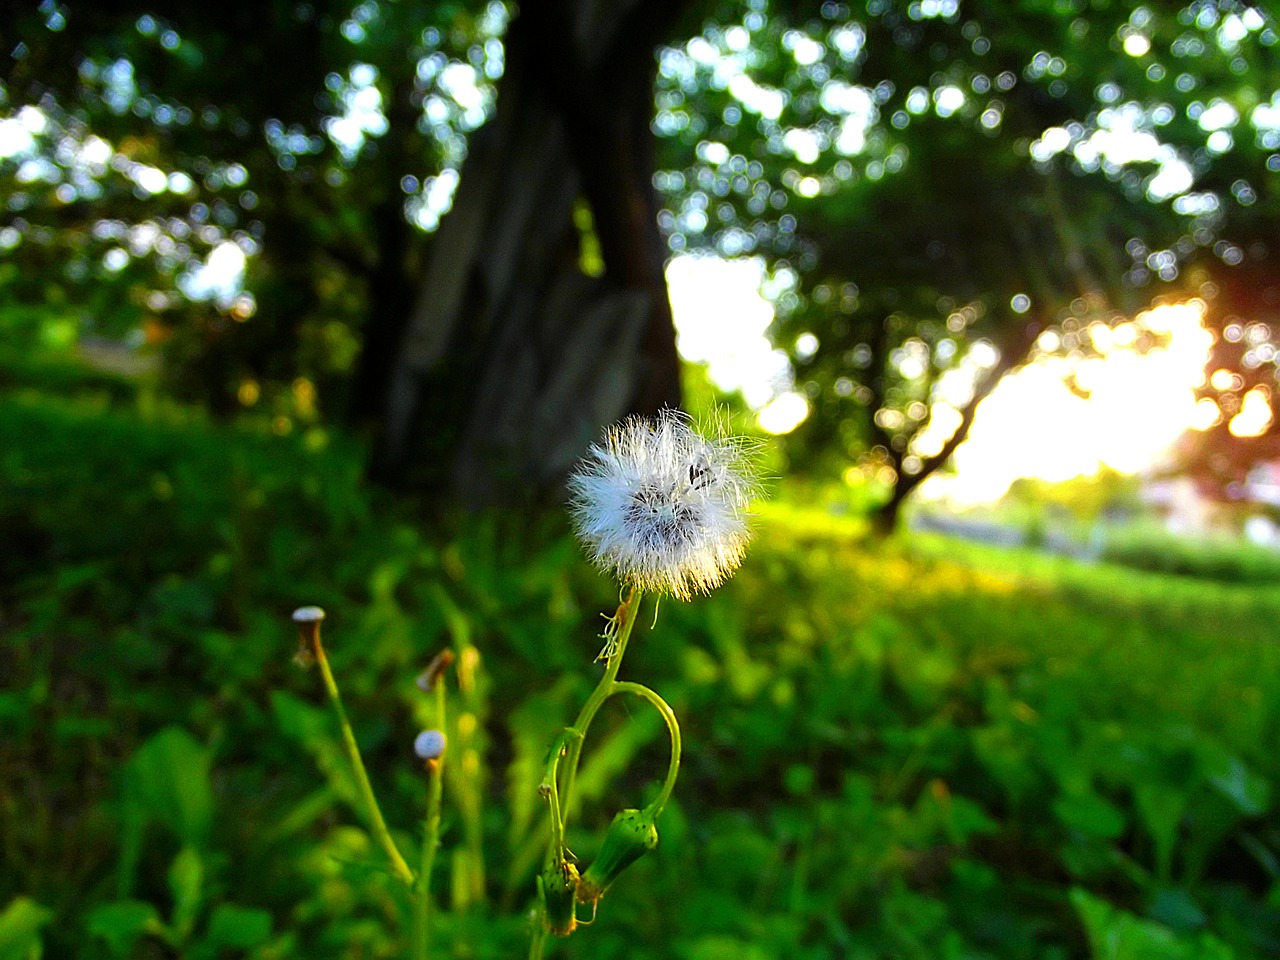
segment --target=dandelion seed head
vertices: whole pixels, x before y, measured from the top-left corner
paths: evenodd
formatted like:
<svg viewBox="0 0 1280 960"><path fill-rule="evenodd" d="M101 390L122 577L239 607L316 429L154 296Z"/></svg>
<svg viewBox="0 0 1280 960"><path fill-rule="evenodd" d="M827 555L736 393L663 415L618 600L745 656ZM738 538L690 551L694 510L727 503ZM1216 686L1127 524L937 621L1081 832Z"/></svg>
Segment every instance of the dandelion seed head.
<svg viewBox="0 0 1280 960"><path fill-rule="evenodd" d="M738 439L698 434L687 415L666 409L653 419L632 417L610 429L602 443L594 445L569 480L570 506L577 534L597 567L614 572L623 583L647 592L666 593L688 600L695 592L706 593L724 581L739 565L750 537L748 508L757 486L746 443Z"/></svg>

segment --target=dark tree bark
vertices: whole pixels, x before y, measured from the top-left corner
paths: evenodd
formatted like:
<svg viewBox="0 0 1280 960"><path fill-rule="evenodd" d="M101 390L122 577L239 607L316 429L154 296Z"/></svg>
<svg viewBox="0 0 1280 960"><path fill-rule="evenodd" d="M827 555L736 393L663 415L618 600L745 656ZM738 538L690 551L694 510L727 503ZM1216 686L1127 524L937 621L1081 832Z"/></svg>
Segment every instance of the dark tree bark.
<svg viewBox="0 0 1280 960"><path fill-rule="evenodd" d="M650 129L655 48L678 4L559 2L527 3L509 30L496 116L474 135L454 204L433 241L429 261L387 379L373 466L374 476L451 495L472 506L516 500L555 486L603 425L629 413L649 413L679 400L678 364L651 178L655 166ZM579 267L579 233L572 216L579 199L588 202L604 260L603 276L589 278Z"/></svg>
<svg viewBox="0 0 1280 960"><path fill-rule="evenodd" d="M376 244L367 261L348 262L353 272L366 278L368 316L362 329L361 348L348 410L351 420L360 425L375 424L383 411L385 391L414 303L416 291L407 266L414 230L405 219L403 193L396 187L387 190L371 212ZM403 79L394 86L389 114L390 134L382 140L378 159L385 179L396 179L405 169L412 169L411 133L421 110L412 100L412 83Z"/></svg>

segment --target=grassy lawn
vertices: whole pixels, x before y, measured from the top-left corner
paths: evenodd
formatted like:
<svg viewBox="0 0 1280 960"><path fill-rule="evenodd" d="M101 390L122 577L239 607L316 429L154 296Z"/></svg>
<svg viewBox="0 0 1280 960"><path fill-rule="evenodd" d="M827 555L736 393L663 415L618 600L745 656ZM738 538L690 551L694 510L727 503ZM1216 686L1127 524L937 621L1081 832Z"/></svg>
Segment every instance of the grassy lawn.
<svg viewBox="0 0 1280 960"><path fill-rule="evenodd" d="M599 615L617 602L614 589L584 566L559 514L428 518L361 482L358 445L342 437L215 426L180 410L125 411L92 399L51 399L17 386L0 399L0 958L25 957L40 939L49 957L403 957L406 899L362 827L317 676L295 666L290 609L307 602L328 608L327 641L372 778L403 849L413 850L426 786L410 745L431 712L413 679L437 649L466 653L450 731L444 845L436 875L435 956L520 957L547 816L535 790L545 749L596 681ZM860 525L782 503L763 509L758 536L741 573L709 599L664 603L639 626L623 673L657 688L680 716L688 751L657 851L628 871L602 903L598 921L554 948L554 956L600 958L1256 958L1280 956L1280 591L1271 585L1235 586L919 537L879 547L859 538ZM667 760L659 722L637 706L610 703L581 777L582 808L569 847L589 860L614 812L649 798Z"/></svg>

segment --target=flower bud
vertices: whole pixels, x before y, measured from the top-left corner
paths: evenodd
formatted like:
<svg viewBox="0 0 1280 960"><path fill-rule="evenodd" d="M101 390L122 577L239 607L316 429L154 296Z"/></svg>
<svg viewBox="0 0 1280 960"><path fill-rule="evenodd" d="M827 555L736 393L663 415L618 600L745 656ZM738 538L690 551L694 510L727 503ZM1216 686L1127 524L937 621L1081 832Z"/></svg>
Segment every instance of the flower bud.
<svg viewBox="0 0 1280 960"><path fill-rule="evenodd" d="M577 926L576 907L576 894L579 882L579 874L575 865L563 859L547 862L540 877L547 927L550 932L561 937L568 937Z"/></svg>
<svg viewBox="0 0 1280 960"><path fill-rule="evenodd" d="M293 612L292 617L293 621L298 624L308 624L325 620L326 615L325 612L321 607L315 606L305 606L297 609Z"/></svg>
<svg viewBox="0 0 1280 960"><path fill-rule="evenodd" d="M317 606L305 606L295 610L291 618L298 628L299 646L294 659L299 666L307 669L315 663L320 640L320 625L326 616L325 611Z"/></svg>
<svg viewBox="0 0 1280 960"><path fill-rule="evenodd" d="M424 760L430 761L439 759L444 753L446 745L446 736L441 730L432 729L421 732L414 740L414 750L418 757Z"/></svg>
<svg viewBox="0 0 1280 960"><path fill-rule="evenodd" d="M454 653L446 648L436 655L417 679L417 686L425 693L431 693L435 688L436 684L440 682L444 672L453 662L455 658Z"/></svg>
<svg viewBox="0 0 1280 960"><path fill-rule="evenodd" d="M614 817L598 855L582 877L577 887L577 898L584 903L592 903L600 899L620 874L637 860L656 847L659 837L652 816L640 810L630 809L620 812Z"/></svg>

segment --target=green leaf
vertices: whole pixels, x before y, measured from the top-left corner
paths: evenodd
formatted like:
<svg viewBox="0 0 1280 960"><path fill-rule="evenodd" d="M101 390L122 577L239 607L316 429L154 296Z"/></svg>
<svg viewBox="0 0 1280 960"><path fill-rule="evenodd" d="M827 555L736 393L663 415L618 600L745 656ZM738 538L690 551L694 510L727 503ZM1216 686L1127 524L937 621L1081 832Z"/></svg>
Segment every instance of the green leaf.
<svg viewBox="0 0 1280 960"><path fill-rule="evenodd" d="M573 677L563 676L550 690L533 694L511 713L508 722L514 756L507 769L508 843L512 854L508 860L506 881L508 890L514 890L534 869L546 846L543 824L547 804L539 797L537 786L545 772L548 748L572 715Z"/></svg>
<svg viewBox="0 0 1280 960"><path fill-rule="evenodd" d="M1123 833L1125 826L1125 816L1119 808L1096 794L1090 792L1069 794L1058 798L1053 804L1054 813L1062 823L1089 836L1105 839L1114 839Z"/></svg>
<svg viewBox="0 0 1280 960"><path fill-rule="evenodd" d="M184 942L190 935L201 903L204 874L204 866L200 855L194 848L187 846L178 853L169 869L168 880L174 904L171 920L171 925L179 942Z"/></svg>
<svg viewBox="0 0 1280 960"><path fill-rule="evenodd" d="M54 912L27 897L18 897L11 901L0 915L0 960L33 960L40 957L42 950L40 930L54 918Z"/></svg>
<svg viewBox="0 0 1280 960"><path fill-rule="evenodd" d="M218 905L212 912L205 937L205 943L213 946L236 949L250 949L264 942L271 935L272 919L270 912L260 909L243 907L227 903Z"/></svg>
<svg viewBox="0 0 1280 960"><path fill-rule="evenodd" d="M1160 879L1167 880L1170 875L1174 851L1178 838L1178 831L1187 803L1187 796L1177 789L1155 782L1147 782L1137 786L1134 791L1134 797L1140 821L1151 837L1155 848L1156 873Z"/></svg>
<svg viewBox="0 0 1280 960"><path fill-rule="evenodd" d="M1235 953L1220 940L1208 934L1191 937L1180 937L1163 925L1139 918L1116 908L1107 902L1090 894L1082 888L1073 888L1070 899L1082 921L1091 947L1090 956L1096 960L1235 960Z"/></svg>
<svg viewBox="0 0 1280 960"><path fill-rule="evenodd" d="M1180 932L1194 932L1203 928L1208 922L1208 918L1189 891L1175 888L1164 888L1157 891L1147 910L1148 917Z"/></svg>
<svg viewBox="0 0 1280 960"><path fill-rule="evenodd" d="M1261 777L1249 770L1241 759L1225 753L1214 755L1206 765L1210 783L1225 796L1246 816L1258 816L1265 812L1269 804L1269 791L1267 782Z"/></svg>
<svg viewBox="0 0 1280 960"><path fill-rule="evenodd" d="M962 796L952 795L944 807L946 818L945 822L949 837L959 844L967 843L972 836L978 834L993 834L998 832L1000 825L986 813L980 805Z"/></svg>
<svg viewBox="0 0 1280 960"><path fill-rule="evenodd" d="M661 728L666 733L660 718L653 710L630 714L619 726L602 736L605 730L593 727L591 739L599 744L592 749L585 750L577 781L577 793L572 802L577 805L600 799L613 780L625 771L639 751L654 739ZM598 727L603 727L597 719Z"/></svg>
<svg viewBox="0 0 1280 960"><path fill-rule="evenodd" d="M166 826L185 844L199 846L208 836L212 821L214 800L210 780L210 756L208 750L186 731L177 727L170 727L155 735L140 747L128 763L127 788L129 800L141 808L149 818Z"/></svg>
<svg viewBox="0 0 1280 960"><path fill-rule="evenodd" d="M682 953L691 960L721 960L726 957L733 957L739 960L768 960L775 955L761 944L727 935L707 934L689 942Z"/></svg>
<svg viewBox="0 0 1280 960"><path fill-rule="evenodd" d="M311 753L333 791L346 803L354 809L360 809L359 792L349 765L335 734L336 726L329 711L321 709L283 691L272 691L271 706L281 732L284 736L301 744Z"/></svg>
<svg viewBox="0 0 1280 960"><path fill-rule="evenodd" d="M106 941L109 951L115 956L126 957L132 954L135 945L140 937L146 933L159 933L162 929L156 908L151 904L135 900L122 900L104 904L94 909L88 916L87 929L90 936L99 937Z"/></svg>

